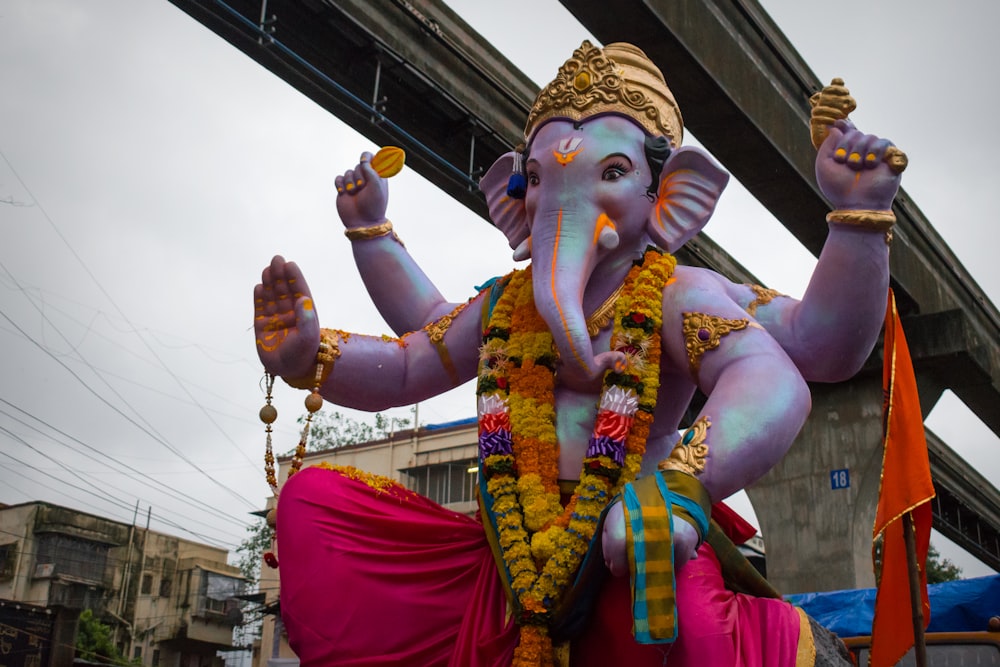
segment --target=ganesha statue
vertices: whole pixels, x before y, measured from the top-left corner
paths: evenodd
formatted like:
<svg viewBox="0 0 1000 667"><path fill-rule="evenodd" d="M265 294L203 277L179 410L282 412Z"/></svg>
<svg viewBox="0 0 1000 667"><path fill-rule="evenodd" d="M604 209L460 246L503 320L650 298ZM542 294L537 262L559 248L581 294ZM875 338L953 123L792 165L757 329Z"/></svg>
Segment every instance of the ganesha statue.
<svg viewBox="0 0 1000 667"><path fill-rule="evenodd" d="M296 472L281 488L276 520L281 580L281 613L292 646L304 665L565 665L776 666L814 664L829 636L771 589L734 548L754 531L720 501L758 480L784 456L811 410L808 383L846 380L862 366L879 335L888 292L888 248L902 155L889 141L857 131L834 100L850 99L837 84L817 103L816 178L832 206L827 241L801 301L758 286L736 284L711 270L678 265L672 254L704 228L729 178L706 152L682 145L683 117L661 73L639 48L621 42L599 48L585 41L538 95L527 119L522 147L499 158L480 181L492 219L526 267L490 281L465 303L448 303L408 254L385 217L389 189L371 154L337 179L338 209L371 299L399 337L360 335L321 327L307 283L296 264L275 256L255 290L257 350L268 375L311 391L311 411L325 400L368 411L416 403L477 377L480 514L478 520L451 512L389 480L349 469L318 465ZM696 415L685 414L698 390L708 397Z"/></svg>

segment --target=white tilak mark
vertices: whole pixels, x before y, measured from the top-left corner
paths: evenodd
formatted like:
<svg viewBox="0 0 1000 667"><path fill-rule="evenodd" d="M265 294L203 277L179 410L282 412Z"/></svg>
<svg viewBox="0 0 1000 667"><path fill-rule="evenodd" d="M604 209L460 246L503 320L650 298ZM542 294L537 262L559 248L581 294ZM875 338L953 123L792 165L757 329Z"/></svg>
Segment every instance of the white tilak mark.
<svg viewBox="0 0 1000 667"><path fill-rule="evenodd" d="M561 153L565 154L574 151L582 142L582 137L569 137L564 139L559 143L558 150Z"/></svg>

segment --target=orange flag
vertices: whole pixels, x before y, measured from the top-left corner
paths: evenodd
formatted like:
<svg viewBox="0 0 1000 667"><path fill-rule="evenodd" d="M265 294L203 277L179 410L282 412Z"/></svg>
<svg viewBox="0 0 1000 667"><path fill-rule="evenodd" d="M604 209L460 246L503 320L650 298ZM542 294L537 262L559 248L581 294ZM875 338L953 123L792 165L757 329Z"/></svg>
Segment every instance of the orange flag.
<svg viewBox="0 0 1000 667"><path fill-rule="evenodd" d="M893 293L890 288L885 322L883 382L883 467L873 538L883 537L881 574L876 597L870 658L870 667L889 667L896 664L915 642L906 553L903 534L903 521L913 521L925 629L931 618L926 585L926 562L932 522L930 500L935 494L931 477L923 421L910 354L900 323Z"/></svg>

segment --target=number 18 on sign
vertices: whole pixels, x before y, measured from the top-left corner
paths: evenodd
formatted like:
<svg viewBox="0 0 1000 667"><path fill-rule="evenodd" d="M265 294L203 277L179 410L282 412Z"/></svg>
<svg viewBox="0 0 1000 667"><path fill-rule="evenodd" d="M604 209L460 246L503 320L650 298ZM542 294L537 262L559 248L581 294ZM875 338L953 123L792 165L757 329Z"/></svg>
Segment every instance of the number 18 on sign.
<svg viewBox="0 0 1000 667"><path fill-rule="evenodd" d="M831 489L835 490L842 489L850 488L850 477L848 469L839 469L830 471L830 477Z"/></svg>

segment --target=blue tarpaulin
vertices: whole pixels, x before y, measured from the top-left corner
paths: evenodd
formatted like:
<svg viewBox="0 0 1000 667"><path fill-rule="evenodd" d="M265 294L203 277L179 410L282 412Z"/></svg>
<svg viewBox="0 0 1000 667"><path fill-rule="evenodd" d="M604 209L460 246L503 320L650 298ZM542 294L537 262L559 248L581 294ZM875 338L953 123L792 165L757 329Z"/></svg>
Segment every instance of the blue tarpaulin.
<svg viewBox="0 0 1000 667"><path fill-rule="evenodd" d="M1000 615L1000 574L930 585L928 589L931 609L931 617L928 632L986 631L989 617ZM841 637L864 636L871 634L874 604L876 592L874 588L866 589L787 595L786 599L793 604L802 608L817 621Z"/></svg>
<svg viewBox="0 0 1000 667"><path fill-rule="evenodd" d="M471 417L452 421L434 424L426 424L421 426L421 429L429 431L442 429L454 426L465 425L470 425L477 422L477 417Z"/></svg>

